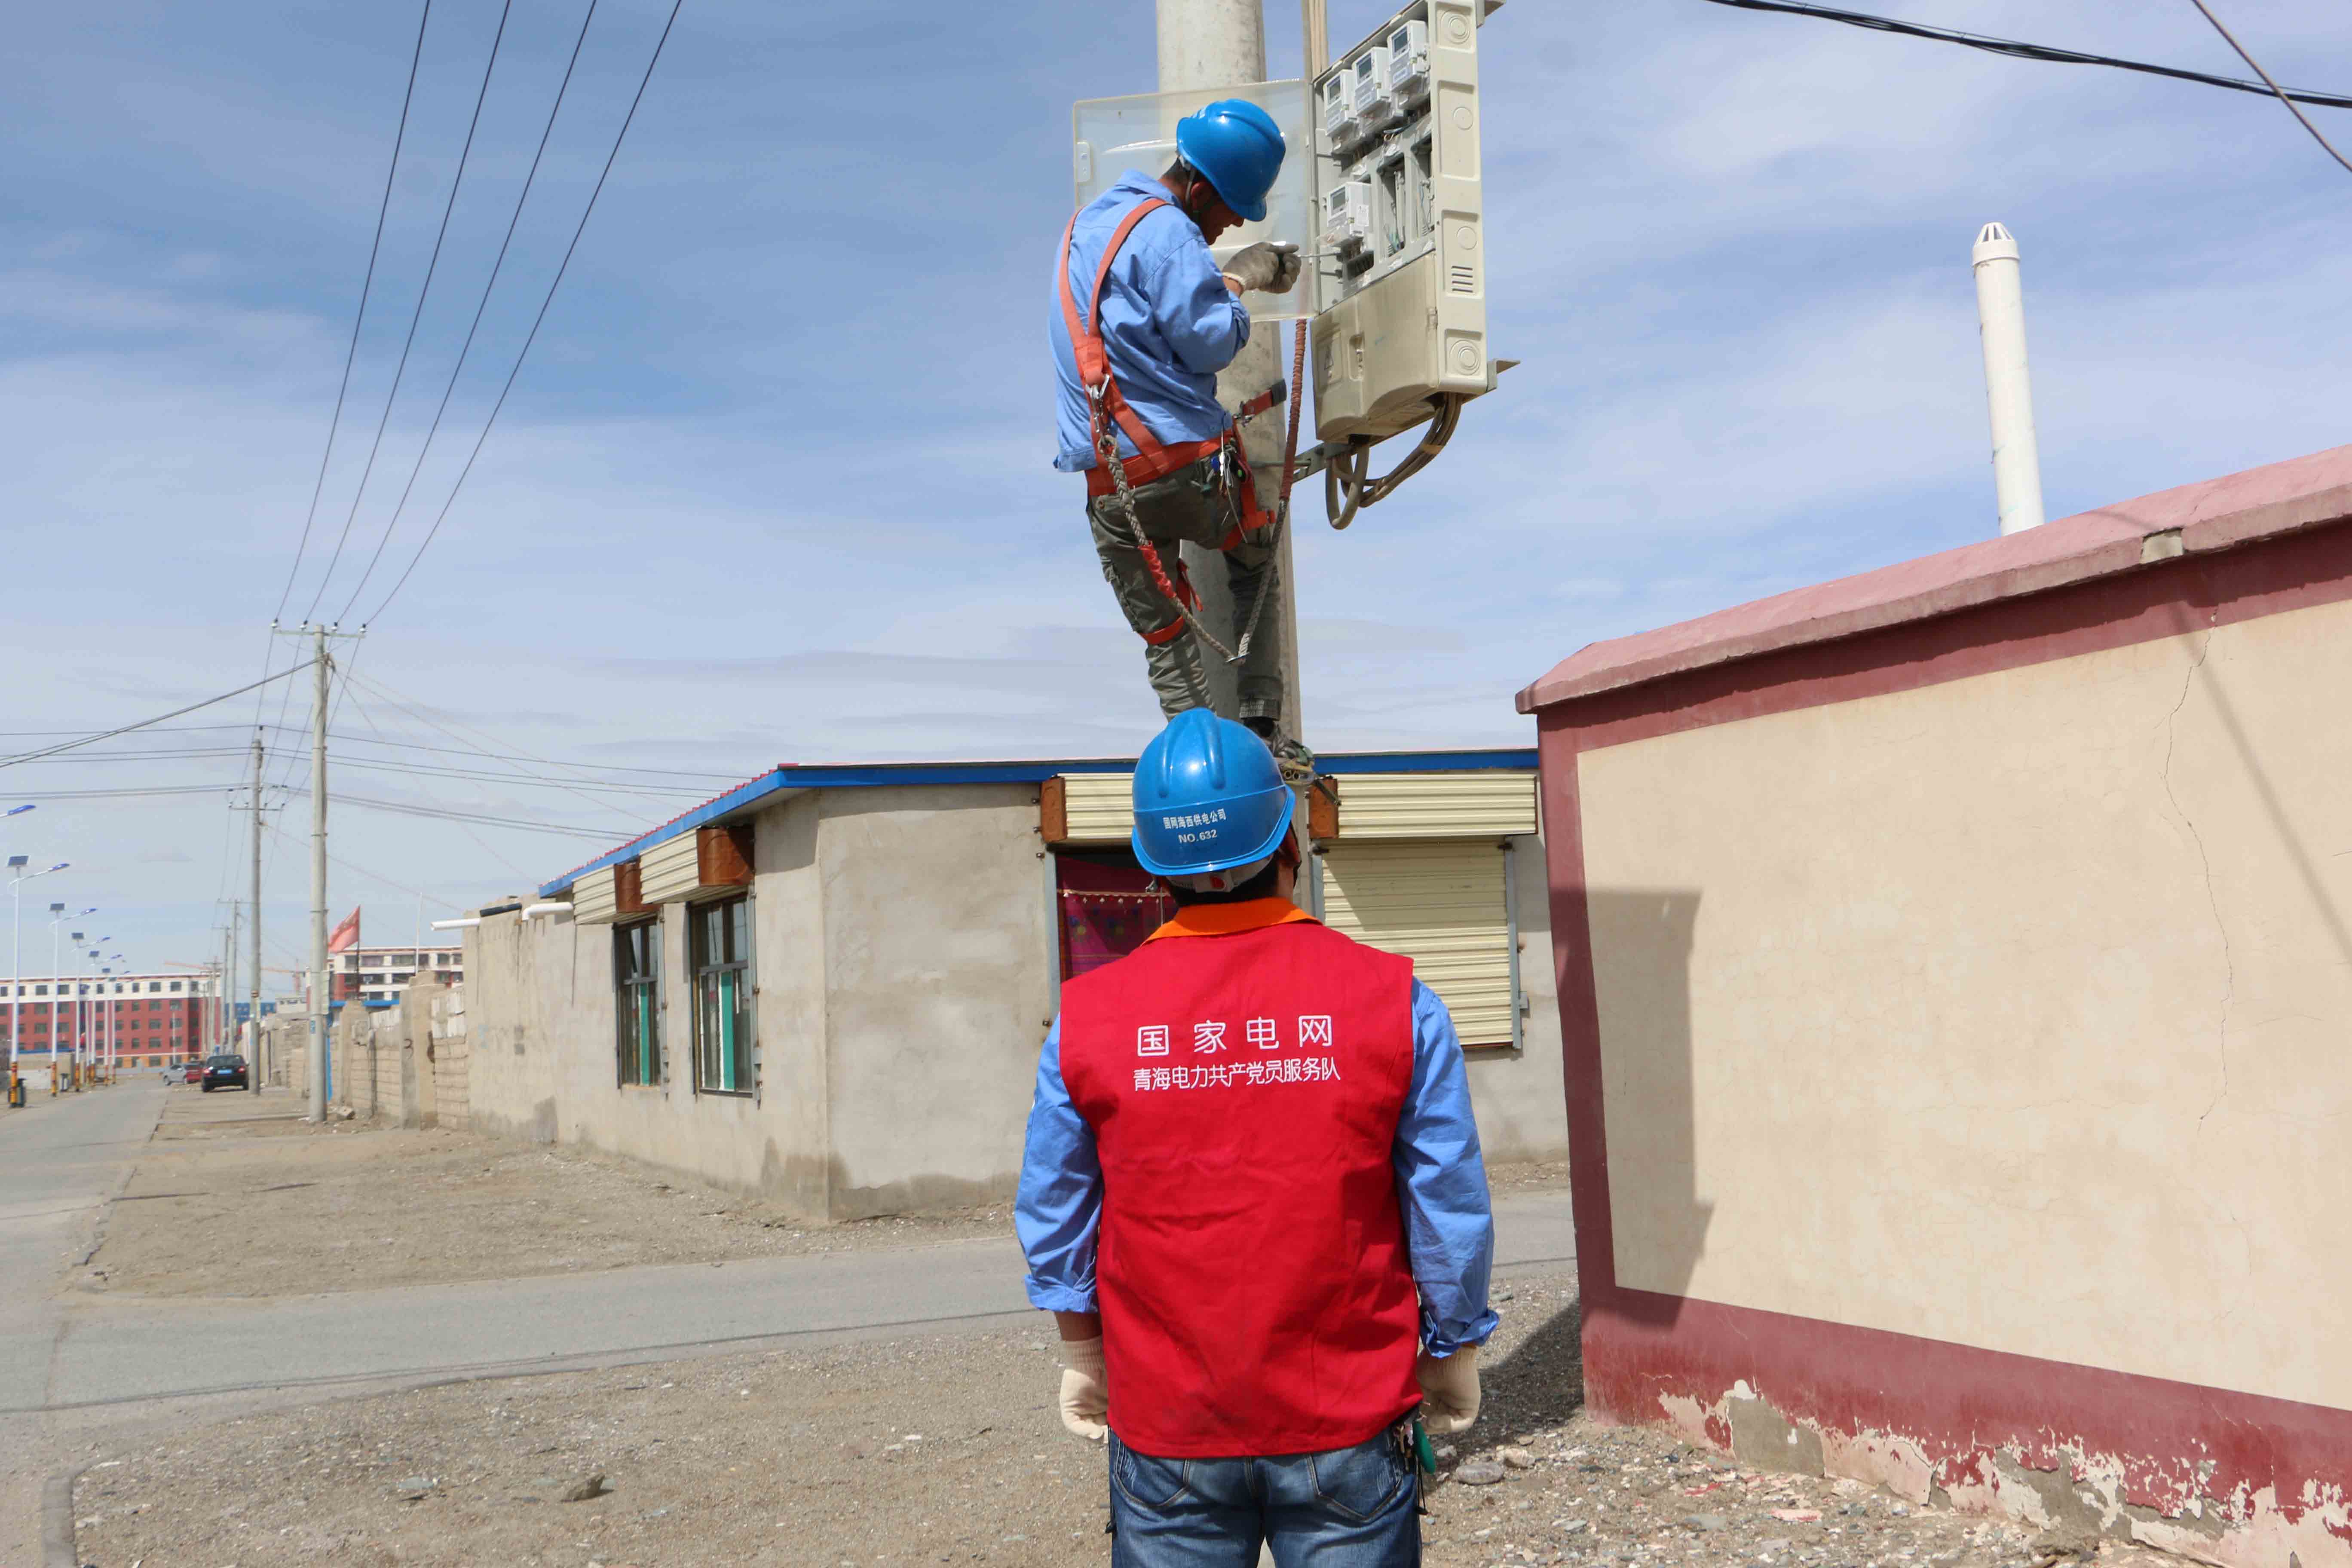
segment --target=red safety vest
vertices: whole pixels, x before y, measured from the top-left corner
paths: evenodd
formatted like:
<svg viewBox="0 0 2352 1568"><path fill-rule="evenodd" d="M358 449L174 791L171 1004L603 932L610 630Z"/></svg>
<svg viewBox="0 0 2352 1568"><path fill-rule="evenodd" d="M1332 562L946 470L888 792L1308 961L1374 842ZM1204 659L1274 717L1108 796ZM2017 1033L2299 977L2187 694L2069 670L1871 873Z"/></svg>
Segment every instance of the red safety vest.
<svg viewBox="0 0 2352 1568"><path fill-rule="evenodd" d="M1411 963L1333 932L1278 899L1186 909L1134 953L1063 985L1059 1060L1073 1103L1095 1132L1105 1187L1097 1268L1112 1428L1137 1451L1175 1458L1318 1452L1360 1444L1391 1426L1417 1404L1418 1310L1391 1157L1412 1074Z"/></svg>

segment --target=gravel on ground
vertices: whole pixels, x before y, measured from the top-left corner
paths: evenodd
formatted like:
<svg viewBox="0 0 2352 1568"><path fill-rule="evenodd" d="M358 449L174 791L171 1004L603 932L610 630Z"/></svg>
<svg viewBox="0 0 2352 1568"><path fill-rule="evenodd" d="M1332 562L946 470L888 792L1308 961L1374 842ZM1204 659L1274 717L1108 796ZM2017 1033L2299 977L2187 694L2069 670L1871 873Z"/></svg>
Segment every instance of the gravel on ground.
<svg viewBox="0 0 2352 1568"><path fill-rule="evenodd" d="M902 1340L425 1388L110 1442L91 1449L74 1496L79 1561L117 1568L292 1568L325 1561L370 1568L528 1564L559 1568L698 1568L702 1565L989 1563L1070 1568L1107 1562L1103 1452L1061 1431L1052 1407L1057 1362L1048 1321L1024 1331ZM1424 1530L1430 1568L1563 1563L1687 1565L1691 1568L2026 1568L2043 1560L2029 1530L1904 1501L1860 1483L1758 1473L1656 1428L1606 1427L1581 1413L1574 1276L1520 1277L1496 1292L1505 1324L1490 1350L1483 1419L1444 1454ZM2100 1555L2117 1568L2177 1560L2111 1544Z"/></svg>

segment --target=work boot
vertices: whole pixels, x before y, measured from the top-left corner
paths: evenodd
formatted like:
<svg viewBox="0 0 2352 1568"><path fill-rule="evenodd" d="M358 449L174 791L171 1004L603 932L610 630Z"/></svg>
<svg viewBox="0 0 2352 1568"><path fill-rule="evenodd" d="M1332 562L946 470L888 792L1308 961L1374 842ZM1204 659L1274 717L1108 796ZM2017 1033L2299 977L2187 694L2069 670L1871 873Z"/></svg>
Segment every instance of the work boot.
<svg viewBox="0 0 2352 1568"><path fill-rule="evenodd" d="M1315 754L1297 740L1280 733L1274 719L1260 716L1244 718L1242 722L1265 742L1275 760L1285 782L1295 788L1309 784L1318 775Z"/></svg>

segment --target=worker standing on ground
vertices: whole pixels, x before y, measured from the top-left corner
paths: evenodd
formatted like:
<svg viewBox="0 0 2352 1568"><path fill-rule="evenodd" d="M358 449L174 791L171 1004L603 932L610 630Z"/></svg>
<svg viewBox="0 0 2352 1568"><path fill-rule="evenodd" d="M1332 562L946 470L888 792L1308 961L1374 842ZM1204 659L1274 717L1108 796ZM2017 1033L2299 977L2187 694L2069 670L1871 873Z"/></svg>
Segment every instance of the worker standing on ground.
<svg viewBox="0 0 2352 1568"><path fill-rule="evenodd" d="M1396 1568L1420 1563L1415 1411L1441 1436L1467 1427L1479 1408L1478 1349L1497 1323L1486 1300L1493 1249L1490 1202L1459 1044L1444 1005L1395 957L1328 930L1290 901L1301 858L1291 823L1295 798L1262 742L1239 725L1196 709L1180 714L1147 749L1134 774L1135 854L1171 890L1179 910L1135 952L1064 984L1061 1011L1043 1046L1016 1209L1032 1302L1055 1312L1065 1353L1059 1403L1066 1427L1108 1443L1114 1563L1121 1568L1251 1568L1264 1542L1281 1568Z"/></svg>
<svg viewBox="0 0 2352 1568"><path fill-rule="evenodd" d="M1260 222L1286 151L1281 133L1264 109L1242 100L1223 100L1179 121L1176 161L1157 179L1131 170L1073 218L1062 244L1048 332L1058 386L1058 469L1087 474L1091 531L1106 574L1132 628L1143 638L1150 680L1165 717L1210 704L1194 598L1181 561L1180 541L1223 552L1235 614L1230 641L1241 661L1238 718L1268 743L1290 776L1311 774L1312 756L1284 731L1280 617L1257 614L1261 597L1271 593L1276 535L1228 414L1216 399L1216 377L1249 340L1252 321L1240 296L1250 289L1286 293L1297 284L1302 265L1297 248L1260 242L1240 249L1221 271L1209 247L1242 221Z"/></svg>

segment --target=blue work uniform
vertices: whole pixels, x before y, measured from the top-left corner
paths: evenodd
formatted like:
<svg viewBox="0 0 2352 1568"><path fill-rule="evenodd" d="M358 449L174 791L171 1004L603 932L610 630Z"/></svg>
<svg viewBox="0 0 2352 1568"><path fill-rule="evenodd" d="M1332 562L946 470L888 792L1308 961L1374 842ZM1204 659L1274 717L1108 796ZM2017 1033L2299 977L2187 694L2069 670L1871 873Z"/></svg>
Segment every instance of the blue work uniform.
<svg viewBox="0 0 2352 1568"><path fill-rule="evenodd" d="M1215 397L1216 377L1248 341L1252 322L1246 310L1228 287L1197 224L1171 202L1141 219L1116 257L1102 289L1097 324L1118 390L1154 436L1171 447L1213 438L1234 423ZM1144 199L1170 200L1166 186L1144 174L1129 170L1077 216L1069 247L1069 287L1083 315L1106 245L1122 220ZM1078 376L1057 280L1051 293L1048 336L1057 388L1058 469L1074 473L1095 467L1087 399ZM1124 432L1118 437L1123 456L1136 453Z"/></svg>

